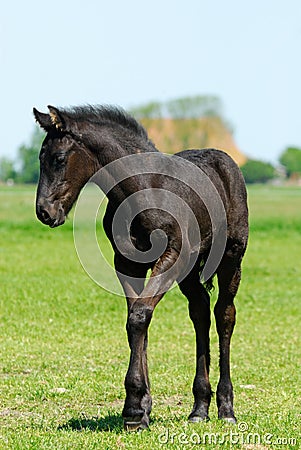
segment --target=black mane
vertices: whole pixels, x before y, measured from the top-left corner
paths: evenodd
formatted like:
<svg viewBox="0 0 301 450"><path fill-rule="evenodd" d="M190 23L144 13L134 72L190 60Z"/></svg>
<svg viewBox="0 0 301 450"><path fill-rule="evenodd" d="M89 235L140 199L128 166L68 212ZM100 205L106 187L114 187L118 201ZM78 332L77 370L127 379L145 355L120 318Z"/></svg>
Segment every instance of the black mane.
<svg viewBox="0 0 301 450"><path fill-rule="evenodd" d="M120 107L109 105L87 105L83 106L78 106L63 110L64 114L65 114L72 119L80 122L85 121L95 124L102 123L117 124L133 132L143 139L148 140L148 136L146 131L142 125L133 117Z"/></svg>

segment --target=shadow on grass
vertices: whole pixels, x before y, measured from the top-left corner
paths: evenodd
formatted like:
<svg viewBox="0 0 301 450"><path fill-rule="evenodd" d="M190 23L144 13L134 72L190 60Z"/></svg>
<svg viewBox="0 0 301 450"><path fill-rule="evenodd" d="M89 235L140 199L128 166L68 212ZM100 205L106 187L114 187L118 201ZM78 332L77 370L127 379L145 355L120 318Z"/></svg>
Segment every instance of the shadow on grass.
<svg viewBox="0 0 301 450"><path fill-rule="evenodd" d="M112 432L119 433L123 431L123 421L121 416L117 414L108 414L107 416L99 418L100 417L93 417L89 418L85 417L75 418L70 419L68 422L58 427L58 430L63 430L82 431L86 430L102 432Z"/></svg>

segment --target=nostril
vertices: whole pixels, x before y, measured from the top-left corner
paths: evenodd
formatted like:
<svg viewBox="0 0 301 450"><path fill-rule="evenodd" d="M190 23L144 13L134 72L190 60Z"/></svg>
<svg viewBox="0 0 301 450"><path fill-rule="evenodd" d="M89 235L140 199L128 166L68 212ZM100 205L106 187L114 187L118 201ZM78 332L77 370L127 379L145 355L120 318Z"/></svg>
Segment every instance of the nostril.
<svg viewBox="0 0 301 450"><path fill-rule="evenodd" d="M49 214L45 209L41 209L40 213L44 221L48 221L46 220L50 219L50 215Z"/></svg>
<svg viewBox="0 0 301 450"><path fill-rule="evenodd" d="M39 205L37 205L37 209L36 210L38 218L43 222L44 222L50 219L50 216L46 209Z"/></svg>

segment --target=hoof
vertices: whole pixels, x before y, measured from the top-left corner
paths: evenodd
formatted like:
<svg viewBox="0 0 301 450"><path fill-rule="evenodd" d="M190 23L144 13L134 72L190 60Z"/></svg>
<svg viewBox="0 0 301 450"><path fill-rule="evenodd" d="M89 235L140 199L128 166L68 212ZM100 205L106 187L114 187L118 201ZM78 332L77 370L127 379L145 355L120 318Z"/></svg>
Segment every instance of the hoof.
<svg viewBox="0 0 301 450"><path fill-rule="evenodd" d="M206 422L210 421L210 420L209 416L204 416L191 415L188 419L189 423L193 423Z"/></svg>
<svg viewBox="0 0 301 450"><path fill-rule="evenodd" d="M234 424L238 423L237 422L236 418L234 416L232 417L221 417L220 419L227 423Z"/></svg>
<svg viewBox="0 0 301 450"><path fill-rule="evenodd" d="M134 418L124 418L124 430L130 432L138 432L148 428L148 424L145 423L141 421L141 417L136 417L138 418L132 417Z"/></svg>

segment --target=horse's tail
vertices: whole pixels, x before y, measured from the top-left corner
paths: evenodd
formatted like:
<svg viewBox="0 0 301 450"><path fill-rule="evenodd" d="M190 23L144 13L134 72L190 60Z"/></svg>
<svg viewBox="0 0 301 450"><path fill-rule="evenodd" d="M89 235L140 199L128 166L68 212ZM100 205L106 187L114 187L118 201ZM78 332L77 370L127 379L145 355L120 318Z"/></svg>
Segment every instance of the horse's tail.
<svg viewBox="0 0 301 450"><path fill-rule="evenodd" d="M208 278L204 280L204 270L207 260L208 255L206 255L206 256L202 261L200 265L200 278L201 282L205 288L208 293L210 294L210 293L214 288L213 279L215 275L215 273L214 273Z"/></svg>

